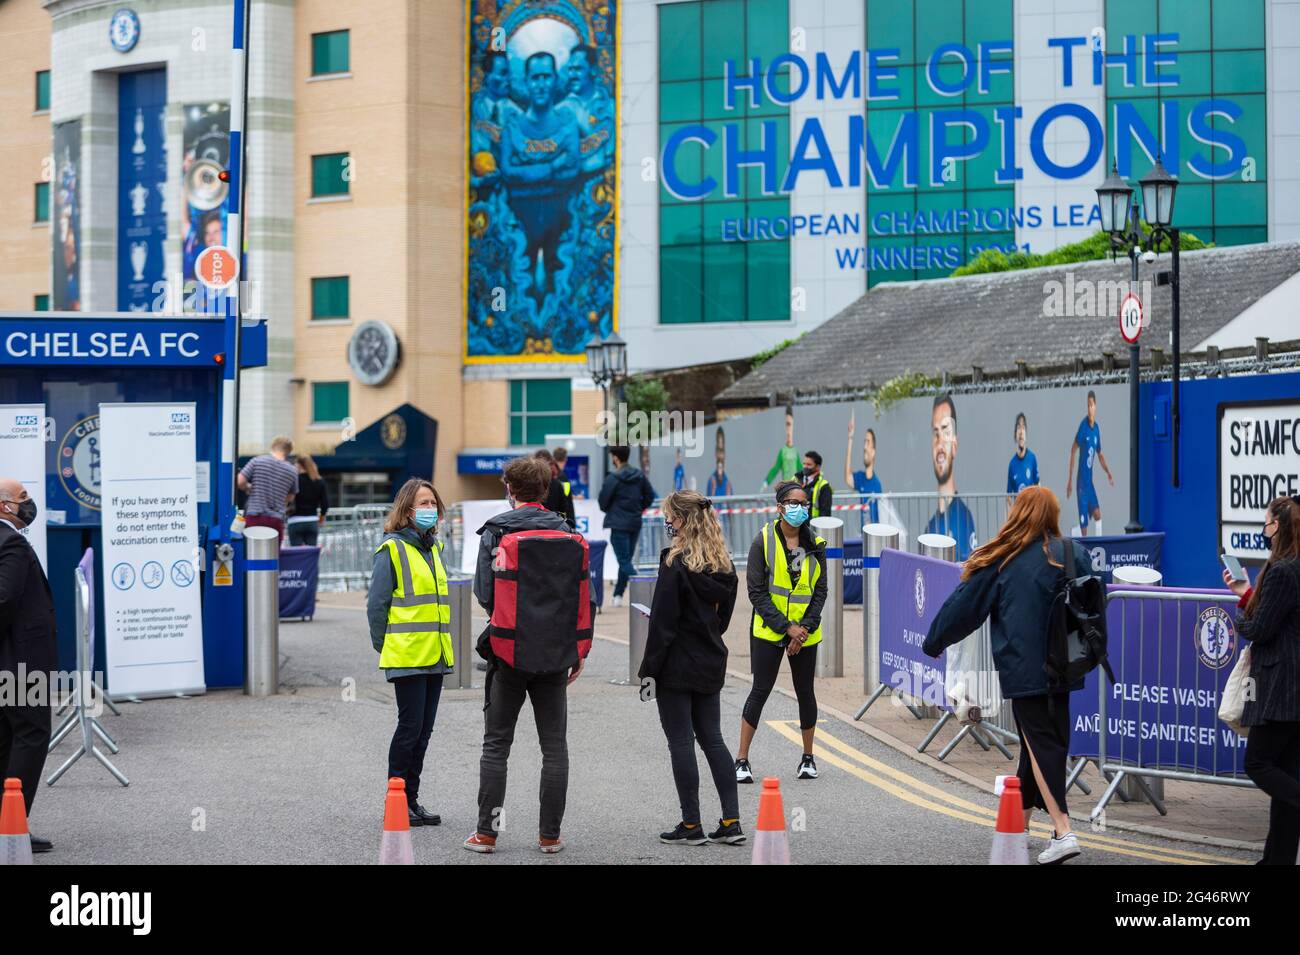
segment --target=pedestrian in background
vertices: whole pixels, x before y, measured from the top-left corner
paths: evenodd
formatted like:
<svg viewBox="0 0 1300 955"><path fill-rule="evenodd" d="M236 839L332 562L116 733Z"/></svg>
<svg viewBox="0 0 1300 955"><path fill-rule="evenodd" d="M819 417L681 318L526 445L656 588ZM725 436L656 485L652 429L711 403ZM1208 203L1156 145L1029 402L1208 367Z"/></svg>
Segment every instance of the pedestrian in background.
<svg viewBox="0 0 1300 955"><path fill-rule="evenodd" d="M312 457L306 453L297 455L298 490L293 499L293 515L288 518L288 538L291 546L317 546L320 527L325 524L325 516L329 509L328 490Z"/></svg>
<svg viewBox="0 0 1300 955"><path fill-rule="evenodd" d="M825 540L814 536L809 526L809 494L798 481L785 481L775 488L779 517L762 528L749 549L747 568L747 591L753 609L750 644L753 683L741 717L739 752L733 769L738 783L753 783L753 774L749 762L749 749L765 703L778 677L782 658L788 658L798 704L803 753L797 772L797 779L816 779L818 774L813 752L817 713L814 683L817 647L821 640L821 615L827 596Z"/></svg>
<svg viewBox="0 0 1300 955"><path fill-rule="evenodd" d="M405 781L410 826L440 825L440 816L419 804L422 768L436 715L444 678L454 668L447 580L437 541L437 525L446 513L442 500L430 482L413 477L400 488L384 525L384 537L375 556L367 604L367 613L373 647L380 653L379 666L394 689L399 719L389 747L388 778L399 777Z"/></svg>
<svg viewBox="0 0 1300 955"><path fill-rule="evenodd" d="M551 476L544 505L547 509L563 516L573 530L577 529L576 515L571 495L571 485L564 478L561 465L553 453L545 449L540 449L533 455L548 466ZM557 449L558 453L564 449Z"/></svg>
<svg viewBox="0 0 1300 955"><path fill-rule="evenodd" d="M940 608L923 643L922 651L933 658L978 630L986 619L990 620L992 652L1004 698L1011 701L1020 741L1019 779L1027 826L1034 807L1047 811L1055 828L1047 848L1037 856L1039 864L1056 864L1078 855L1080 850L1070 822L1066 800L1067 759L1070 735L1069 692L1082 687L1082 679L1062 692L1049 693L1046 669L1049 623L1054 598L1064 581L1064 547L1074 547L1074 564L1081 568L1092 566L1084 547L1060 535L1060 503L1051 489L1036 485L1018 492L1004 523L993 539L976 549L963 565L962 582Z"/></svg>
<svg viewBox="0 0 1300 955"><path fill-rule="evenodd" d="M1246 695L1241 724L1250 728L1244 758L1245 772L1270 798L1270 823L1261 865L1297 865L1300 848L1300 497L1278 497L1268 505L1263 532L1270 543L1270 555L1257 577L1254 588L1224 572L1225 584L1241 598L1237 629L1242 639L1251 641L1250 675L1255 691Z"/></svg>
<svg viewBox="0 0 1300 955"><path fill-rule="evenodd" d="M56 620L50 586L35 551L21 532L36 520L37 506L19 480L0 476L0 671L17 683L20 668L28 674L43 673L52 678L57 670ZM0 694L0 780L16 776L21 782L26 811L30 817L51 737L50 700L27 700L12 692ZM53 843L32 833L30 839L33 853L49 852ZM28 688L19 685L20 694Z"/></svg>
<svg viewBox="0 0 1300 955"><path fill-rule="evenodd" d="M724 684L728 651L722 637L728 627L735 602L738 582L724 536L709 499L695 491L679 490L666 497L662 505L669 546L662 551L649 622L649 632L639 676L652 691L669 748L672 771L680 802L681 820L673 830L661 833L660 840L667 844L700 845L710 841L737 845L746 839L739 823L737 786L732 759L721 732L720 693ZM700 819L698 766L694 748L697 740L706 757L723 810L717 829L706 836Z"/></svg>
<svg viewBox="0 0 1300 955"><path fill-rule="evenodd" d="M598 498L599 506L605 514L603 526L610 530L610 543L618 563L618 572L612 602L613 607L622 607L622 596L630 578L635 572L633 559L642 525L642 514L654 502L655 494L651 484L640 469L629 466L630 448L626 446L615 446L608 449L616 469L606 477Z"/></svg>
<svg viewBox="0 0 1300 955"><path fill-rule="evenodd" d="M245 507L245 527L266 526L276 529L283 540L288 508L292 505L298 489L298 469L287 459L293 450L293 441L284 435L273 438L270 453L254 457L238 472L237 487L248 495Z"/></svg>

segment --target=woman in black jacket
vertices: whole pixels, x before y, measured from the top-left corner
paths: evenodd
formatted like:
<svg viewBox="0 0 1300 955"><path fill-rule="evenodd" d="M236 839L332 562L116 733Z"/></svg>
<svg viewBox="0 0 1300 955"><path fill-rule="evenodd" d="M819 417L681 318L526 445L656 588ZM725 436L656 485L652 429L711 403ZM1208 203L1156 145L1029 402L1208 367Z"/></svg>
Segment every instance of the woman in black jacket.
<svg viewBox="0 0 1300 955"><path fill-rule="evenodd" d="M298 490L293 500L294 513L288 518L287 527L290 546L317 546L319 529L323 524L330 505L326 486L313 459L307 454L299 454L296 459L298 474Z"/></svg>
<svg viewBox="0 0 1300 955"><path fill-rule="evenodd" d="M738 582L721 528L708 497L685 489L671 494L662 503L665 526L672 543L661 554L658 578L652 604L646 648L639 674L644 694L653 694L668 743L682 820L672 831L661 833L661 842L679 845L701 845L709 841L737 845L746 839L739 823L738 796L731 755L721 733L720 692L724 684L728 651L722 638L734 608ZM723 807L718 829L706 836L700 819L698 770L694 747L697 740L707 759Z"/></svg>
<svg viewBox="0 0 1300 955"><path fill-rule="evenodd" d="M1263 533L1270 541L1270 555L1253 589L1225 574L1225 583L1241 597L1242 612L1236 623L1241 637L1252 642L1250 675L1255 691L1245 702L1241 723L1250 729L1244 759L1245 772L1271 798L1270 824L1261 865L1296 865L1300 844L1300 634L1300 497L1281 497L1269 503Z"/></svg>
<svg viewBox="0 0 1300 955"><path fill-rule="evenodd" d="M1034 807L1044 809L1052 819L1055 834L1037 860L1041 864L1056 864L1078 855L1079 847L1071 828L1066 801L1066 768L1070 733L1069 692L1082 686L1082 681L1063 692L1049 693L1045 664L1049 618L1054 596L1063 582L1064 547L1073 546L1076 569L1091 567L1086 551L1079 543L1061 538L1059 501L1047 487L1031 486L1019 492L1002 527L992 540L975 550L964 564L961 583L945 602L932 623L921 649L932 658L979 629L986 618L990 619L991 647L1004 698L1010 699L1021 745L1018 775L1027 822Z"/></svg>

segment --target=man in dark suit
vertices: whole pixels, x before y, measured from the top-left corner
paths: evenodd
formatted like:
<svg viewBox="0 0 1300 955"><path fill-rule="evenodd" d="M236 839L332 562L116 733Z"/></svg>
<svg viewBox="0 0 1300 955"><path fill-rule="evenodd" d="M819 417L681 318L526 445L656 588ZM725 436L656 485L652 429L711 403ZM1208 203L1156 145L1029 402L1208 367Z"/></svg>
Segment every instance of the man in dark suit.
<svg viewBox="0 0 1300 955"><path fill-rule="evenodd" d="M29 816L44 765L51 734L51 713L48 700L27 700L22 697L30 675L42 671L49 677L57 668L56 624L52 597L47 578L31 545L19 531L35 521L36 506L19 480L0 476L0 671L8 681L13 679L18 698L0 702L0 778L19 777ZM33 835L31 839L33 852L49 851L50 842Z"/></svg>

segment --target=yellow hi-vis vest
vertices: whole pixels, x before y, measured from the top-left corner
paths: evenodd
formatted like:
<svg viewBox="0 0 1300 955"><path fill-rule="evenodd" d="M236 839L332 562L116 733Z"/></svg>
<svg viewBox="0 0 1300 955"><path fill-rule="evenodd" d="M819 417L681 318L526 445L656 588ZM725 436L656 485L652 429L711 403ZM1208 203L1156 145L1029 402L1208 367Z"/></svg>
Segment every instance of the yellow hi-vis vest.
<svg viewBox="0 0 1300 955"><path fill-rule="evenodd" d="M381 543L380 550L387 549L392 563L396 584L388 614L384 643L379 662L379 668L410 668L432 666L443 660L449 668L454 665L450 627L450 609L446 574L437 549L432 550L432 567L418 548L406 541L390 538Z"/></svg>
<svg viewBox="0 0 1300 955"><path fill-rule="evenodd" d="M797 581L792 582L783 543L777 538L779 519L765 526L761 532L763 541L765 563L767 567L767 590L777 610L783 613L791 623L797 623L806 613L820 574L820 565L813 554L808 554L802 562ZM756 610L753 615L752 633L755 637L777 643L787 636L768 627ZM803 646L811 646L821 642L821 625L810 633ZM824 545L824 539L816 537L817 544Z"/></svg>
<svg viewBox="0 0 1300 955"><path fill-rule="evenodd" d="M565 495L567 496L571 496L571 483L567 480L561 482L561 486Z"/></svg>
<svg viewBox="0 0 1300 955"><path fill-rule="evenodd" d="M822 474L819 474L810 491L810 519L822 516L831 516L830 514L822 515L819 511L818 505L820 490L824 487L829 486L829 483Z"/></svg>

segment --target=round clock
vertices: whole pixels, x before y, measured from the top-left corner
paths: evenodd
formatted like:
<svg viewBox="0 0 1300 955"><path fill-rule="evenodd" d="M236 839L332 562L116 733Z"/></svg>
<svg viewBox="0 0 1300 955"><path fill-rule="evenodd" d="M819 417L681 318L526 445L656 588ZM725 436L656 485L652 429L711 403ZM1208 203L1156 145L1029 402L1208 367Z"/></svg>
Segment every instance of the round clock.
<svg viewBox="0 0 1300 955"><path fill-rule="evenodd" d="M381 386L390 379L397 367L400 356L400 346L397 338L390 326L381 321L371 320L361 324L352 335L348 347L348 361L354 375L364 385Z"/></svg>
<svg viewBox="0 0 1300 955"><path fill-rule="evenodd" d="M139 18L133 9L123 8L114 12L110 20L109 27L110 42L114 49L122 53L130 52L139 40L141 30Z"/></svg>

